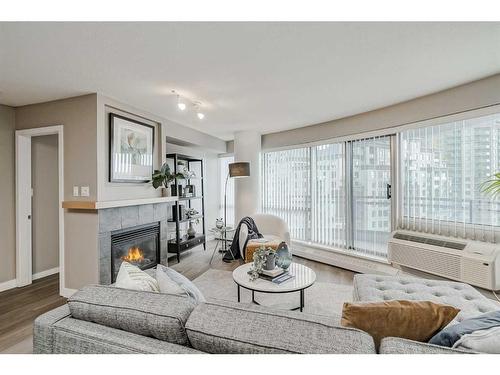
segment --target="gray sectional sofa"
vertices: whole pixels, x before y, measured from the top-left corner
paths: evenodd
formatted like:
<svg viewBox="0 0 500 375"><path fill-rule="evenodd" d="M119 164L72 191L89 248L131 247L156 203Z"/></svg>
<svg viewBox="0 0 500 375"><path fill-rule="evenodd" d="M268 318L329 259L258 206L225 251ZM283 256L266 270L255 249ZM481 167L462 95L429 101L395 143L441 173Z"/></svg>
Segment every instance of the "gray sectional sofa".
<svg viewBox="0 0 500 375"><path fill-rule="evenodd" d="M196 305L190 299L174 295L134 291L96 285L84 287L69 299L68 304L51 311L36 319L34 327L34 353L172 353L179 354L222 353L226 354L261 353L285 353L376 354L376 349L372 337L363 331L339 326L339 318L320 316L297 312L272 310L261 306L215 300ZM404 293L417 295L417 289L426 283L424 294L431 288L434 294L442 294L444 289L426 281L400 278L396 281L373 275L358 275L355 280L354 300L386 300L391 298L386 293L396 293L398 298L404 297ZM380 343L379 354L405 353L426 354L464 353L464 352L398 338L386 338ZM462 286L446 284L449 289L443 294L457 302L466 304L469 316L473 305L482 310L498 309L498 305L492 304L479 298L480 294ZM396 292L388 287L388 283L395 283Z"/></svg>

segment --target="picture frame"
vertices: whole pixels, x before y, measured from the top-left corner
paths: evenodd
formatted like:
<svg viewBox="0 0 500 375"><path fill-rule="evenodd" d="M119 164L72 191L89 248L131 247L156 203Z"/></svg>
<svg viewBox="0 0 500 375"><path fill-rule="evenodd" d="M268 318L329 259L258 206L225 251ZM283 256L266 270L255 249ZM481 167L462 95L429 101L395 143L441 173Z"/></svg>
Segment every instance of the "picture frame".
<svg viewBox="0 0 500 375"><path fill-rule="evenodd" d="M110 112L109 117L109 181L119 183L143 183L151 181L154 165L154 152L155 130L154 126Z"/></svg>

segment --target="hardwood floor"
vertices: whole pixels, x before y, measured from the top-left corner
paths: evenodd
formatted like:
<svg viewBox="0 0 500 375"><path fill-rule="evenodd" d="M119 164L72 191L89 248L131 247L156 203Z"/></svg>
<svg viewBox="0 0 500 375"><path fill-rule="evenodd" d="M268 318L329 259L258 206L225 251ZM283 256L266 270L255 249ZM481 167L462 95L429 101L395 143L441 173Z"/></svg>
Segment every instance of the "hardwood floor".
<svg viewBox="0 0 500 375"><path fill-rule="evenodd" d="M42 279L34 281L32 285L21 288L17 288L0 293L0 353L32 353L32 331L34 319L45 312L64 304L67 300L59 295L59 282L58 275L53 275ZM209 264L216 242L207 242L207 250L204 251L202 245L182 254L180 263L176 264L175 258L168 265L192 280L198 277L210 268L231 271L243 263L236 261L229 263L222 262L222 255L218 253L215 254L213 262ZM294 261L305 265L313 269L316 273L318 281L352 285L354 272L300 258L294 256Z"/></svg>
<svg viewBox="0 0 500 375"><path fill-rule="evenodd" d="M38 316L65 303L66 299L59 296L59 275L55 274L35 281L30 285L25 287L13 289L0 293L0 353L22 353L31 352L32 331L34 319Z"/></svg>

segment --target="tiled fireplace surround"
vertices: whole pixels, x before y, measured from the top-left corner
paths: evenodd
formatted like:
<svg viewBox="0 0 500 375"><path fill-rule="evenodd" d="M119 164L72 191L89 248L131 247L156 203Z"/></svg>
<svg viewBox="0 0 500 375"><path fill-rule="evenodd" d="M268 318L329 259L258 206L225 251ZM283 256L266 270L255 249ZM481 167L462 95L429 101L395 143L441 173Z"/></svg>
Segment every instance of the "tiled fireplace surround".
<svg viewBox="0 0 500 375"><path fill-rule="evenodd" d="M106 285L111 284L111 234L115 231L130 228L140 225L160 222L160 263L166 265L167 263L168 219L172 210L173 203L154 203L131 206L101 209L98 211L99 233L98 241L99 251L99 283Z"/></svg>

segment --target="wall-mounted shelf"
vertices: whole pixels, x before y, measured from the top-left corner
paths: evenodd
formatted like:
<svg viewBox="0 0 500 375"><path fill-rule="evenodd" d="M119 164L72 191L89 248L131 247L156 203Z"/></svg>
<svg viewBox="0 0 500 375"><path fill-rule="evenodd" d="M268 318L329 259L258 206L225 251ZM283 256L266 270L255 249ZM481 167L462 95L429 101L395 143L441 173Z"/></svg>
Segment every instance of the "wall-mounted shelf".
<svg viewBox="0 0 500 375"><path fill-rule="evenodd" d="M111 208L141 205L159 203L177 202L179 198L176 196L172 197L168 197L146 198L125 200L103 201L62 201L62 207L66 209L79 210L95 210Z"/></svg>

